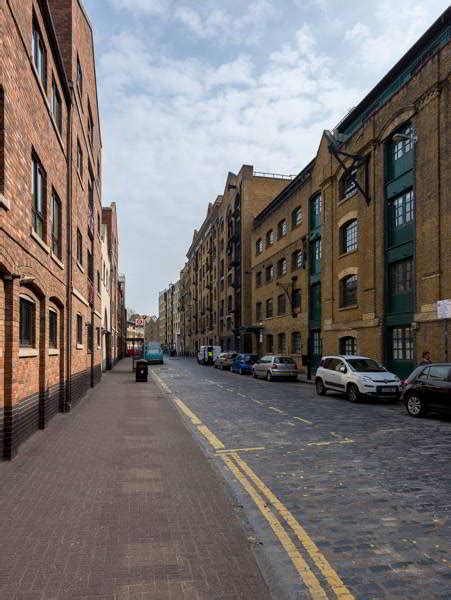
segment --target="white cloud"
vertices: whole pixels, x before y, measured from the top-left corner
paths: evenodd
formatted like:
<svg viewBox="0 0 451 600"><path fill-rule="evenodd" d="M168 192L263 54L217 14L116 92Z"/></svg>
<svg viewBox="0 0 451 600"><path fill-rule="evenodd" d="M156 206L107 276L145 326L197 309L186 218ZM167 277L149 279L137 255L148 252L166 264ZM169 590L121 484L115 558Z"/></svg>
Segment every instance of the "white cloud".
<svg viewBox="0 0 451 600"><path fill-rule="evenodd" d="M120 10L126 10L137 13L142 13L151 15L156 14L161 14L166 13L169 8L170 4L169 0L109 0L113 7Z"/></svg>

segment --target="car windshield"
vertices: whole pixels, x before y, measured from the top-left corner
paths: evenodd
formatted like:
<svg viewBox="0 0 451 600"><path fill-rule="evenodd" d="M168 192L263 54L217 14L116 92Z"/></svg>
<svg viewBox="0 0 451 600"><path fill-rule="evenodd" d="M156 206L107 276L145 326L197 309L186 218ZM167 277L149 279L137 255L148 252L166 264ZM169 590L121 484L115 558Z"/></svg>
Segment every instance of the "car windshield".
<svg viewBox="0 0 451 600"><path fill-rule="evenodd" d="M276 357L274 360L275 363L282 364L294 364L294 360L288 357Z"/></svg>
<svg viewBox="0 0 451 600"><path fill-rule="evenodd" d="M351 359L347 359L348 363L353 370L357 372L384 372L387 370L382 366L375 361L371 359L361 358L353 358Z"/></svg>

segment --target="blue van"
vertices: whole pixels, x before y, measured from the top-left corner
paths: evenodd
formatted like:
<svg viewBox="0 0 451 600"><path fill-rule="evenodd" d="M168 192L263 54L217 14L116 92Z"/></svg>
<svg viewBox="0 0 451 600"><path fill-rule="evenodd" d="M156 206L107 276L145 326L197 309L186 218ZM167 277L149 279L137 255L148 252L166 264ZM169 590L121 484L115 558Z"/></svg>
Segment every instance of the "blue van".
<svg viewBox="0 0 451 600"><path fill-rule="evenodd" d="M161 346L159 342L148 342L144 348L144 358L148 364L164 364L163 353Z"/></svg>

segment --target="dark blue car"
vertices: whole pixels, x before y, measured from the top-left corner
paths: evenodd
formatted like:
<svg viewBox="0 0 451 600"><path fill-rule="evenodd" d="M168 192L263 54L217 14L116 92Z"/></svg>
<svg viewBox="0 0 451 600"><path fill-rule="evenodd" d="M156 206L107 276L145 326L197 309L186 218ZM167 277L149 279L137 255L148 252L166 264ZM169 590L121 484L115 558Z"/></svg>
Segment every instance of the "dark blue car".
<svg viewBox="0 0 451 600"><path fill-rule="evenodd" d="M258 360L258 356L255 354L238 354L235 358L231 366L231 371L243 375L252 373L252 365Z"/></svg>

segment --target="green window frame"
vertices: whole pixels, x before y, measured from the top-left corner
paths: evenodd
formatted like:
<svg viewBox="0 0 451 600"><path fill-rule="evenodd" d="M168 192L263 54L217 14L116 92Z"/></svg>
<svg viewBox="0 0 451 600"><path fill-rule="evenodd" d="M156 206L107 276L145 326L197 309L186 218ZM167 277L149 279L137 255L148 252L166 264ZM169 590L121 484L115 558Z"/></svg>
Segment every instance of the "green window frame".
<svg viewBox="0 0 451 600"><path fill-rule="evenodd" d="M403 326L399 327L393 327L391 334L391 346L392 356L394 360L413 360L413 355L414 351L413 346L413 332L411 326Z"/></svg>
<svg viewBox="0 0 451 600"><path fill-rule="evenodd" d="M414 273L413 258L409 258L390 264L390 277L391 293L395 295L407 293L411 292L413 288L414 278Z"/></svg>
<svg viewBox="0 0 451 600"><path fill-rule="evenodd" d="M20 347L25 348L34 348L36 344L36 306L34 302L20 296L20 311L19 332L20 330L19 343Z"/></svg>
<svg viewBox="0 0 451 600"><path fill-rule="evenodd" d="M351 336L345 336L340 339L340 354L347 355L354 355L357 353L357 349L356 338Z"/></svg>

